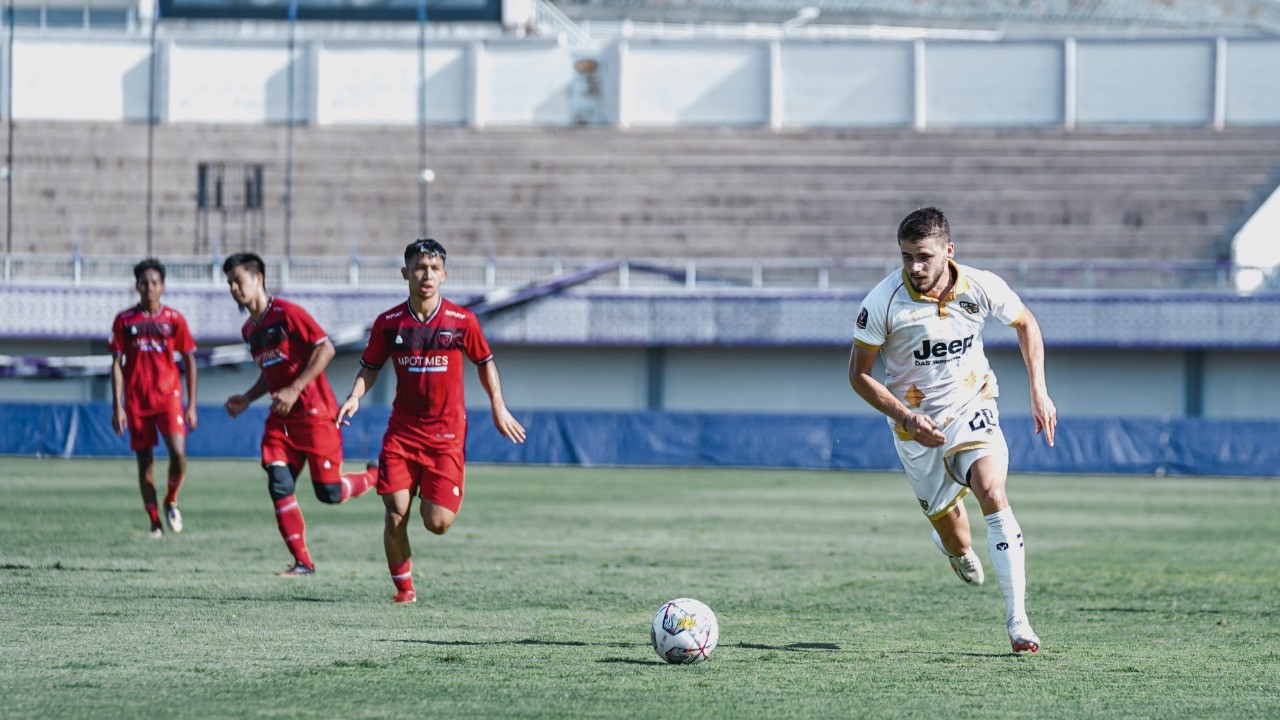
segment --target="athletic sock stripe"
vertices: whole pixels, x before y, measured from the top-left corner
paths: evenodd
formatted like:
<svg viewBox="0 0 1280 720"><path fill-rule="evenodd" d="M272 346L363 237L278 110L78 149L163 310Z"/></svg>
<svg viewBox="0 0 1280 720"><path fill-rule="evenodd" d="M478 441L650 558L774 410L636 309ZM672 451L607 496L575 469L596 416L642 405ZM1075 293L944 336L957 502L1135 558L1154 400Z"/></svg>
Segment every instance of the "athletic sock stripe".
<svg viewBox="0 0 1280 720"><path fill-rule="evenodd" d="M282 507L277 508L275 512L276 515L280 515L290 510L295 509L299 506L296 501L294 501Z"/></svg>
<svg viewBox="0 0 1280 720"><path fill-rule="evenodd" d="M407 579L411 577L411 572L407 572L402 574L394 574L391 576L393 580L402 580Z"/></svg>

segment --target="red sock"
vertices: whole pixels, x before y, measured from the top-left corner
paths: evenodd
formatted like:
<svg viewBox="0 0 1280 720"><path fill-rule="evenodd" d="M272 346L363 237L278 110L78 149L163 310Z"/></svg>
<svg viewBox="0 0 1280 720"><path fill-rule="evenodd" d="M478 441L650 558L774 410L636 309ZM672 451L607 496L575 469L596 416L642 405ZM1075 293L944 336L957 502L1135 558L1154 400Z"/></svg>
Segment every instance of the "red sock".
<svg viewBox="0 0 1280 720"><path fill-rule="evenodd" d="M164 502L166 506L176 505L178 494L184 479L182 476L174 476L170 475L168 478L168 490Z"/></svg>
<svg viewBox="0 0 1280 720"><path fill-rule="evenodd" d="M293 494L284 498L274 501L276 518L281 535L296 561L304 564L310 567L314 566L306 546L305 535L305 520Z"/></svg>
<svg viewBox="0 0 1280 720"><path fill-rule="evenodd" d="M376 486L377 476L377 469L373 469L359 473L345 474L341 476L342 493L341 498L344 502L350 498L361 496L372 488Z"/></svg>
<svg viewBox="0 0 1280 720"><path fill-rule="evenodd" d="M152 526L160 526L160 521L157 506L155 503L144 503L144 508L150 519Z"/></svg>
<svg viewBox="0 0 1280 720"><path fill-rule="evenodd" d="M414 590L413 582L411 572L411 559L407 559L402 562L388 562L389 569L394 584L398 592L409 591Z"/></svg>

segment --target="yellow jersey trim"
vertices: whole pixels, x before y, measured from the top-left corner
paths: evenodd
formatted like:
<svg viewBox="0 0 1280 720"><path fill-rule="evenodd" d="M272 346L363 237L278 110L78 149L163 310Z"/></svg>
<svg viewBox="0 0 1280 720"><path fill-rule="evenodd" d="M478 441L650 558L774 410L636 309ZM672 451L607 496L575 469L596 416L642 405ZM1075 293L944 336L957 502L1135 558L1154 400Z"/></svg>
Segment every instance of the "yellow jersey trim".
<svg viewBox="0 0 1280 720"><path fill-rule="evenodd" d="M967 487L962 487L960 491L952 501L943 509L938 512L931 514L927 514L928 519L933 520L939 519L952 511L957 504L968 494L969 490Z"/></svg>

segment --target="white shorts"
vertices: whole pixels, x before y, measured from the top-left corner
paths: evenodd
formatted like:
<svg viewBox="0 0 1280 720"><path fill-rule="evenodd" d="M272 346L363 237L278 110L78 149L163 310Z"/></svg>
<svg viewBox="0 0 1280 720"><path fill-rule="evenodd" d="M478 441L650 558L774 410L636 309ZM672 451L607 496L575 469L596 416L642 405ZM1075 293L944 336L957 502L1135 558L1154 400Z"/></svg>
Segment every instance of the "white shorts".
<svg viewBox="0 0 1280 720"><path fill-rule="evenodd" d="M947 514L968 491L967 473L972 464L981 457L1009 454L1000 425L995 398L978 397L934 416L946 437L944 444L938 447L927 447L913 440L903 439L904 432L894 428L895 446L914 492L924 513L932 520Z"/></svg>

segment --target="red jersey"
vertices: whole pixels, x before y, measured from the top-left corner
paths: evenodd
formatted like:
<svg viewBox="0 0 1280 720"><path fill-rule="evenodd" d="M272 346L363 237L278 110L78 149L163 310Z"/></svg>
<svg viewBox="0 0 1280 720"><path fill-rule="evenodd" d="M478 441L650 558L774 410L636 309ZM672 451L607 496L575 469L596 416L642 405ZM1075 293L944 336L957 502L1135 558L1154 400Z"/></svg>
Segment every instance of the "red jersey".
<svg viewBox="0 0 1280 720"><path fill-rule="evenodd" d="M155 314L149 314L137 306L120 312L114 319L109 349L113 353L122 354L127 408L142 414L167 407L174 397L181 398L180 375L174 357L175 352L185 355L194 352L196 347L184 317L170 307L162 305Z"/></svg>
<svg viewBox="0 0 1280 720"><path fill-rule="evenodd" d="M466 427L463 368L463 355L478 365L490 361L492 354L475 314L441 297L441 302L433 314L424 322L417 319L406 301L379 315L371 329L369 342L361 358L362 366L379 371L390 358L395 369L397 386L389 428L407 433L433 444L451 444L464 439Z"/></svg>
<svg viewBox="0 0 1280 720"><path fill-rule="evenodd" d="M242 328L242 336L248 344L255 363L260 367L271 393L291 385L309 361L315 348L328 340L328 336L310 314L295 303L272 297L260 320L248 319ZM307 420L320 419L331 421L338 414L333 394L323 371L302 390L286 420Z"/></svg>

